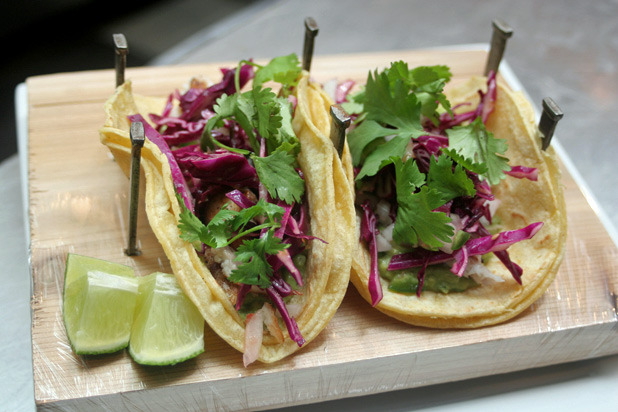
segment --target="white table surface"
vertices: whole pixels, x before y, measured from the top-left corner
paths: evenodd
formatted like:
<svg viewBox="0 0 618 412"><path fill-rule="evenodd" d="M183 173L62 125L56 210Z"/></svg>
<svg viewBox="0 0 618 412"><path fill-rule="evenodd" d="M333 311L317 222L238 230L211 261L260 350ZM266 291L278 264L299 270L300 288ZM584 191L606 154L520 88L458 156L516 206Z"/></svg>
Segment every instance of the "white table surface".
<svg viewBox="0 0 618 412"><path fill-rule="evenodd" d="M312 1L291 0L283 2L267 2L194 36L158 58L152 64L168 64L235 60L248 57L265 57L302 51L302 20L307 16L315 17L320 27L315 54L326 54L419 48L489 41L491 19L501 17L516 30L507 47L506 59L535 103L547 95L554 98L566 114L557 127L558 142L581 178L595 205L604 215L608 230L614 233L618 222L615 205L618 200L618 173L614 172L618 141L618 2L609 0L593 2L557 1L475 1L453 2L438 0L430 2L397 0L385 1ZM595 411L618 410L618 355L488 377L322 403L318 406L323 410L388 411L467 411L490 410L513 411L530 410ZM0 250L1 275L0 302L0 411L34 411L30 325L31 321L30 304L31 278L28 265L25 194L26 181L25 144L27 140L25 110L17 110L20 156L13 156L0 164L0 229L2 244ZM24 108L23 89L17 89L17 107ZM294 411L315 410L316 404L287 408Z"/></svg>

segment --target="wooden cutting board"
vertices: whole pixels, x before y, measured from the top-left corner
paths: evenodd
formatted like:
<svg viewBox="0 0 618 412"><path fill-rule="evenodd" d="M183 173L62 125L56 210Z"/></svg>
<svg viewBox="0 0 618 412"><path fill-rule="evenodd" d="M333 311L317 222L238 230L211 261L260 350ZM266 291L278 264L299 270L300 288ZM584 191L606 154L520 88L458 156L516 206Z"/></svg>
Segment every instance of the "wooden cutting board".
<svg viewBox="0 0 618 412"><path fill-rule="evenodd" d="M242 366L242 356L206 327L206 352L193 360L171 367L146 367L135 364L126 352L96 357L79 357L72 353L63 327L61 307L64 270L68 251L130 265L142 276L155 271L170 271L169 263L149 227L143 207L139 210L138 238L141 257L125 256L129 183L99 140L98 129L103 123L103 103L114 91L115 73L109 70L39 76L27 79L28 103L28 167L30 251L33 281L32 332L35 402L41 410L207 410L263 409L321 401L472 378L618 353L618 324L615 293L618 283L618 249L566 167L562 167L569 226L566 255L556 280L542 298L517 318L501 325L474 330L452 331L422 329L400 323L374 310L350 287L339 311L321 335L300 352L276 364ZM312 75L318 81L353 79L364 83L369 70L385 67L393 60L406 60L410 65L447 64L452 68L455 83L483 71L487 52L478 50L442 49L320 57L313 58ZM220 68L234 63L191 66L137 68L126 71L136 93L164 97L196 75L218 80Z"/></svg>

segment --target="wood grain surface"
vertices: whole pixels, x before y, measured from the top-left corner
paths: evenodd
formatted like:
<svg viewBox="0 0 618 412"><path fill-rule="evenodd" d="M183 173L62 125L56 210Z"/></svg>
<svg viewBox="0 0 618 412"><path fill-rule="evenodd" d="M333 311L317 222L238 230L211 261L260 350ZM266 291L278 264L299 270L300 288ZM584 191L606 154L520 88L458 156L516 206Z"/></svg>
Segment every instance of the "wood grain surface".
<svg viewBox="0 0 618 412"><path fill-rule="evenodd" d="M453 381L618 353L618 324L615 293L618 282L618 251L596 214L564 166L563 177L569 224L566 256L555 282L540 300L518 317L502 325L473 330L453 331L422 329L403 324L372 310L351 286L336 316L319 337L298 353L273 365L254 364L244 369L241 355L206 328L206 352L197 358L172 367L146 367L135 364L125 351L99 357L80 357L73 354L65 334L61 308L64 271L67 252L78 253L129 265L141 276L156 271L170 271L169 264L148 225L142 203L137 232L140 257L125 256L129 182L99 140L98 129L103 123L103 102L113 93L115 77L113 69L32 77L27 80L29 112L29 210L31 269L33 280L32 313L32 336L35 400L40 410L227 410L266 409ZM483 71L486 57L485 51L439 49L336 56L315 56L311 74L318 81L353 79L364 83L369 70L385 67L390 61L403 59L413 66L424 64L446 64L452 67L455 83ZM220 68L230 63L194 66L131 68L126 72L136 93L165 97L197 74L217 81Z"/></svg>

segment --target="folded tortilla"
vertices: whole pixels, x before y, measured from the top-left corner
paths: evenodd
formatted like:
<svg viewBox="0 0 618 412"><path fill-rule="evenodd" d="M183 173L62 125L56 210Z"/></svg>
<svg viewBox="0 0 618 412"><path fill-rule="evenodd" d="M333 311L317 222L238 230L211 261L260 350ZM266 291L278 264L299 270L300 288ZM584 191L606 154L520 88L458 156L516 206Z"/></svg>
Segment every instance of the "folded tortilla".
<svg viewBox="0 0 618 412"><path fill-rule="evenodd" d="M554 150L550 147L545 151L541 150L540 137L536 124L533 108L522 93L512 91L499 82L495 107L486 124L487 129L497 138L507 139L508 145L507 155L510 164L538 168L538 178L537 182L507 176L498 186L491 189L500 203L496 213L501 222L501 230L515 230L536 222L544 222L543 227L532 239L518 242L507 249L512 260L523 268L522 285L518 284L502 263L492 254L485 267L505 281L479 285L459 293L454 292L446 294L423 290L420 296L393 292L388 289L388 281L380 278L384 297L375 308L390 316L410 324L434 328L474 328L501 323L516 316L527 308L543 294L555 278L564 254L566 237L566 208L560 178L560 171ZM351 281L363 297L371 303L368 285L371 258L365 245L357 240L352 267ZM453 106L465 102L470 102L474 108L478 105L478 90L485 90L487 78L475 77L463 85L446 92ZM356 229L356 239L360 238L360 219Z"/></svg>
<svg viewBox="0 0 618 412"><path fill-rule="evenodd" d="M349 151L340 159L330 140L330 97L316 84L309 81L308 72L304 72L296 89L297 105L293 120L294 130L302 145L298 160L306 182L306 195L309 208L311 234L324 241L312 240L308 248L305 281L301 294L293 296L288 304L302 305L302 309L295 319L305 341L304 348L325 327L338 308L345 294L349 280L352 249L356 243L353 236L355 221L352 192L347 179L351 163ZM169 165L164 154L147 138L141 153L141 165L145 181L145 208L150 225L170 262L173 271L186 294L196 306L212 329L234 348L242 352L244 346L245 322L191 244L181 239L178 227L180 210ZM133 95L129 81L119 87L105 105L106 121L100 132L101 140L109 149L125 174L129 174L131 146L129 133L130 123L126 117L140 112L146 120L149 113L160 113L166 100ZM283 326L284 342L280 343L266 332L257 359L265 363L275 362L300 349Z"/></svg>

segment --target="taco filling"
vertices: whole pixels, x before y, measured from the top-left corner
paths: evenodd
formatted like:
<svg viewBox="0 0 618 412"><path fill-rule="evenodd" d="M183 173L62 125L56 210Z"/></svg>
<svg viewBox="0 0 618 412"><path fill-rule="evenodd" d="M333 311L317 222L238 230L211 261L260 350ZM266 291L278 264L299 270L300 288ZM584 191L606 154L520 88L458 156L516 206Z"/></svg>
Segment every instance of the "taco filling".
<svg viewBox="0 0 618 412"><path fill-rule="evenodd" d="M190 195L181 197L183 209L179 226L182 238L193 243L211 273L248 324L255 321L254 314L263 310L268 313L264 320L272 336L281 341L283 336L272 311L275 307L292 340L301 346L306 342L286 304L286 298L296 294L304 282L302 273L306 246L311 237L308 231L304 181L296 160L300 145L292 129L292 102L288 100L289 92L301 71L297 60L285 69L290 84L282 84L282 93L278 96L269 88L262 88L262 83L273 78L257 77L250 92L237 93L254 75L255 66L260 74L283 60L275 60L270 67L247 64L239 66L239 70L224 70L223 82L210 87L194 81L185 93L170 96L169 103L161 116L152 115L151 119L170 148ZM173 97L178 99L179 113L173 113ZM247 339L245 345L259 341Z"/></svg>
<svg viewBox="0 0 618 412"><path fill-rule="evenodd" d="M383 283L389 292L421 296L426 291L443 294L461 293L483 284L504 281L485 267L482 261L492 255L499 259L517 283L521 284L522 268L510 258L507 248L515 243L532 238L543 226L543 222L534 222L513 230L501 230L500 221L493 216L500 203L491 190L508 176L536 181L538 170L524 165L510 166L506 155L507 143L487 130L486 123L495 106L497 89L495 73L491 73L487 79L486 92L479 90L479 104L475 108L465 104L452 107L443 90L452 75L446 66L419 67L410 70L405 62L395 62L383 71L369 74L366 85L358 92L347 94L343 106L357 118L348 137L355 168L356 204L360 219L360 241L369 251L370 263L367 286L372 306L378 305L383 298Z"/></svg>

